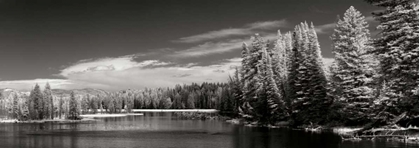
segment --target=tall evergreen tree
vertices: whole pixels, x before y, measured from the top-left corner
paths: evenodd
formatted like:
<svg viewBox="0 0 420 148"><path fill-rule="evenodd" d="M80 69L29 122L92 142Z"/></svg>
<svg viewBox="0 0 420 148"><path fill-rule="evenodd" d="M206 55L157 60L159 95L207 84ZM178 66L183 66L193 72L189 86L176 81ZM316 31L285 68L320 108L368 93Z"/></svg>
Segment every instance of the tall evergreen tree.
<svg viewBox="0 0 420 148"><path fill-rule="evenodd" d="M278 50L279 58L280 58L284 59L282 64L280 65L284 68L281 69L284 70L282 80L283 90L284 99L287 107L289 107L291 106L291 101L292 95L290 83L290 74L292 69L293 55L292 37L292 33L290 32L285 33L287 34L282 35L281 42L283 42L282 45L283 45L282 48L278 48L279 52ZM289 108L289 114L291 113Z"/></svg>
<svg viewBox="0 0 420 148"><path fill-rule="evenodd" d="M50 85L48 84L50 83L46 83L43 95L44 101L43 100L44 104L44 117L48 119L53 119L54 116L53 115L54 108L53 105L53 97Z"/></svg>
<svg viewBox="0 0 420 148"><path fill-rule="evenodd" d="M63 112L65 112L63 107L64 103L64 101L62 95L59 99L58 104L58 118L61 119L63 114L65 113Z"/></svg>
<svg viewBox="0 0 420 148"><path fill-rule="evenodd" d="M374 5L385 8L385 10L374 13L375 19L381 23L377 28L382 30L381 37L375 40L375 52L380 55L381 78L388 87L387 99L382 101L387 102L386 112L394 116L394 117L404 112L408 112L412 116L418 116L418 105L419 67L419 13L418 4L410 0L365 0Z"/></svg>
<svg viewBox="0 0 420 148"><path fill-rule="evenodd" d="M16 93L13 94L12 111L12 118L17 119L21 118L20 117L20 110L18 100L19 102L18 94Z"/></svg>
<svg viewBox="0 0 420 148"><path fill-rule="evenodd" d="M21 110L21 115L20 120L21 120L25 121L29 119L30 116L28 115L30 115L29 110L29 98L27 96L23 99L25 99L24 102L24 103Z"/></svg>
<svg viewBox="0 0 420 148"><path fill-rule="evenodd" d="M240 78L241 89L242 93L236 92L236 97L240 98L238 101L239 105L238 107L239 113L241 116L249 119L250 118L253 111L253 109L249 103L252 94L250 91L249 84L252 80L252 76L256 74L252 71L249 71L252 69L249 67L251 56L250 51L247 44L243 43L242 51L241 54L242 58L240 71L240 75L241 79Z"/></svg>
<svg viewBox="0 0 420 148"><path fill-rule="evenodd" d="M325 113L322 112L328 104L326 97L326 79L321 57L319 45L314 27L309 28L306 22L297 25L293 34L293 38L292 59L291 68L288 80L290 89L289 89L291 101L291 106L292 118L295 125L317 123L323 121Z"/></svg>
<svg viewBox="0 0 420 148"><path fill-rule="evenodd" d="M264 90L265 95L263 95L267 98L259 98L262 99L267 99L263 102L265 102L267 107L266 112L268 122L272 124L280 119L284 119L286 116L287 111L286 108L283 94L279 89L275 80L276 77L273 71L273 66L272 59L264 47L263 49L263 55L262 60L265 61L263 78ZM278 70L284 70L283 66ZM284 83L280 82L280 86ZM283 81L283 78L279 80ZM279 57L274 56L277 58ZM282 75L279 76L283 77Z"/></svg>
<svg viewBox="0 0 420 148"><path fill-rule="evenodd" d="M31 118L36 120L39 119L43 119L43 95L38 84L37 83L32 91L31 90L30 97L31 103L30 108Z"/></svg>
<svg viewBox="0 0 420 148"><path fill-rule="evenodd" d="M69 112L67 118L72 120L76 120L79 119L79 113L78 109L77 100L76 100L74 91L72 91L70 95L70 99L68 104Z"/></svg>
<svg viewBox="0 0 420 148"><path fill-rule="evenodd" d="M334 90L333 94L334 94L336 101L340 101L344 105L343 112L347 122L353 122L353 124L361 124L367 122L369 108L375 96L374 86L373 82L375 57L374 57L368 53L373 48L370 43L371 41L369 34L368 25L361 13L352 6L344 13L344 18L339 20L338 21L334 30L334 33L331 38L333 42L333 51L335 58L331 70L332 83Z"/></svg>

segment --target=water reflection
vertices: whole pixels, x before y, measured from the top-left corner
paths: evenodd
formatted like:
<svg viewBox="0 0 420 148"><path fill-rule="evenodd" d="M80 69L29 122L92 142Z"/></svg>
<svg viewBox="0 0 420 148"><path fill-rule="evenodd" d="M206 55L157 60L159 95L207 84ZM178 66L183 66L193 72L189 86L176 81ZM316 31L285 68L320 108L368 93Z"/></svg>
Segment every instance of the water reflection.
<svg viewBox="0 0 420 148"><path fill-rule="evenodd" d="M183 148L310 148L314 147L333 148L383 148L400 147L407 148L418 147L418 145L382 141L342 142L337 135L329 133L324 133L318 134L301 131L286 129L253 128L233 125L220 121L182 120L178 120L169 113L148 113L143 116L135 116L106 118L102 118L95 122L83 123L41 123L27 124L0 124L0 148L17 147L23 147L57 148L102 147L160 147Z"/></svg>

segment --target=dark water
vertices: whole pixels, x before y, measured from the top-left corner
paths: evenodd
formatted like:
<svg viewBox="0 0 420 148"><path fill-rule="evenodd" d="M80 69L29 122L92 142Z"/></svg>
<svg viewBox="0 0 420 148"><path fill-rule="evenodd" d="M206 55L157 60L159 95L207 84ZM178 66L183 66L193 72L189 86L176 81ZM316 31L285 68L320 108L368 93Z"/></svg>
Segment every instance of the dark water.
<svg viewBox="0 0 420 148"><path fill-rule="evenodd" d="M387 142L383 140L355 142L341 142L340 137L331 133L324 133L320 134L288 129L281 129L255 128L232 125L221 121L178 120L169 113L149 113L142 116L135 116L108 118L100 119L96 122L63 124L55 123L33 124L0 124L0 148L18 147L21 148L29 147L50 148L158 148L318 148L400 148L417 148L418 144L408 144L397 142Z"/></svg>

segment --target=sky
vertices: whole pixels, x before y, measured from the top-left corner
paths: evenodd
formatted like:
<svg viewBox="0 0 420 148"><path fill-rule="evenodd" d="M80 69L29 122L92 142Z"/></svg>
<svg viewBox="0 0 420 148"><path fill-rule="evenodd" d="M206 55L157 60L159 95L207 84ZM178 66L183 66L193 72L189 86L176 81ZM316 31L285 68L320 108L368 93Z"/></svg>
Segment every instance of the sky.
<svg viewBox="0 0 420 148"><path fill-rule="evenodd" d="M0 88L10 88L22 90L29 90L37 83L43 86L47 81L54 89L70 89L93 88L108 90L136 89L160 87L172 87L178 84L185 84L207 82L226 82L229 76L240 63L240 50L243 42L249 42L251 35L258 33L264 38L272 41L276 39L277 29L284 33L293 29L296 24L306 21L315 25L324 59L324 64L328 65L332 61L331 44L330 37L333 31L338 16L342 16L349 7L353 6L363 14L370 25L371 36L376 37L378 32L375 28L378 24L370 14L380 8L370 5L362 0L270 0L264 1L246 0L132 0L88 0L58 1L34 0L28 1L0 0Z"/></svg>

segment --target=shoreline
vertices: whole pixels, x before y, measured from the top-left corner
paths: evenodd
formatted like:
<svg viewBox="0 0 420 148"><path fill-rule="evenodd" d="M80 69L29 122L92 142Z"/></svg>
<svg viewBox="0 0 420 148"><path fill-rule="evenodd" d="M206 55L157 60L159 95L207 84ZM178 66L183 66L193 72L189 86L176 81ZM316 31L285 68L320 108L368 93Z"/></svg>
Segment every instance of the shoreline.
<svg viewBox="0 0 420 148"><path fill-rule="evenodd" d="M31 120L23 121L19 121L16 119L12 119L0 120L0 124L4 124L19 123L71 123L88 122L97 121L97 120L90 118L84 118L80 120L58 119L53 119L37 120Z"/></svg>
<svg viewBox="0 0 420 148"><path fill-rule="evenodd" d="M84 114L79 116L83 118L83 119L88 118L99 118L114 117L118 117L133 116L141 116L145 114L142 113L119 113L115 114Z"/></svg>
<svg viewBox="0 0 420 148"><path fill-rule="evenodd" d="M317 133L330 132L335 134L341 137L342 141L348 141L357 142L362 140L374 140L377 138L384 138L388 141L395 141L407 143L419 143L419 127L412 127L406 128L402 127L398 127L394 129L392 128L383 128L385 127L374 128L370 130L364 131L368 133L361 135L355 134L359 131L363 129L363 127L357 127L335 126L326 126L308 127L304 127L292 128L286 125L281 125L281 124L273 126L274 125L259 125L255 122L250 123L245 121L241 119L234 118L234 119L225 120L225 122L236 125L242 125L248 127L255 127L278 128L289 128L295 130L302 130L306 132ZM408 131L408 130L412 130L412 133L397 134L399 133ZM380 131L375 134L368 134L369 131ZM394 131L390 134L386 131Z"/></svg>
<svg viewBox="0 0 420 148"><path fill-rule="evenodd" d="M20 121L16 119L8 119L0 120L0 124L22 123L71 123L88 122L97 121L95 118L117 117L136 116L145 115L142 113L126 113L122 114L88 114L80 115L81 119L81 120L60 119L52 119L34 120Z"/></svg>

